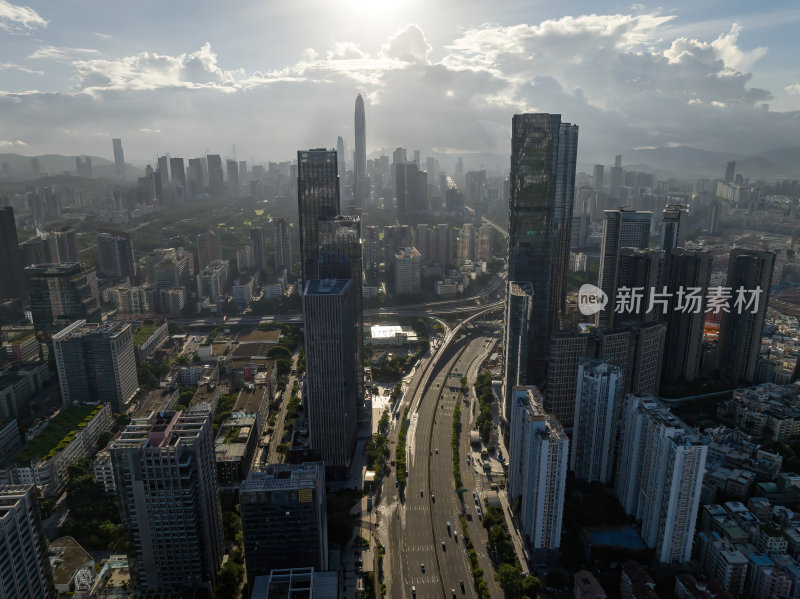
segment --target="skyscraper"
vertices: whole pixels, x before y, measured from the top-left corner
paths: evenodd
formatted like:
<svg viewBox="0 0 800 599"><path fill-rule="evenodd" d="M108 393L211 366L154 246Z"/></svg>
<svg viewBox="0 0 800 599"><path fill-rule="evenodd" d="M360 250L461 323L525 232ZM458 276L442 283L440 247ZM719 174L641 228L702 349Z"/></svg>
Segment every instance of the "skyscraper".
<svg viewBox="0 0 800 599"><path fill-rule="evenodd" d="M571 468L575 473L576 478L589 482L596 481L607 483L612 479L616 441L617 422L621 414L624 382L621 367L598 360L585 359L580 362L578 370L571 458Z"/></svg>
<svg viewBox="0 0 800 599"><path fill-rule="evenodd" d="M665 319L668 301L663 295L664 291L665 275L664 265L665 259L663 250L639 249L631 247L621 247L618 251L615 283L613 287L613 294L609 294L609 300L616 297L618 290L629 289L632 296L641 292L641 297L638 302L634 301L632 306L625 306L626 312L616 313L616 306L610 310L611 300L607 309L610 313L609 324L616 324L624 320L633 320L637 322L651 322ZM660 299L664 299L663 305L654 303ZM650 305L653 301L652 310Z"/></svg>
<svg viewBox="0 0 800 599"><path fill-rule="evenodd" d="M115 137L112 141L116 176L123 179L125 178L126 173L124 155L121 139Z"/></svg>
<svg viewBox="0 0 800 599"><path fill-rule="evenodd" d="M366 141L365 118L364 102L361 94L358 94L356 99L355 106L354 126L355 132L355 148L353 173L354 179L354 197L356 206L363 207L369 196L369 182L366 171Z"/></svg>
<svg viewBox="0 0 800 599"><path fill-rule="evenodd" d="M101 325L87 324L85 320L77 320L53 336L53 348L58 374L63 406L67 407L75 403L109 403L114 413L124 413L138 390L138 382L131 324L107 321Z"/></svg>
<svg viewBox="0 0 800 599"><path fill-rule="evenodd" d="M413 247L402 247L393 255L393 264L395 293L399 295L416 294L420 292L421 284L421 257L419 251Z"/></svg>
<svg viewBox="0 0 800 599"><path fill-rule="evenodd" d="M256 269L263 274L267 269L267 260L265 236L263 227L253 227L250 231L250 236L252 251Z"/></svg>
<svg viewBox="0 0 800 599"><path fill-rule="evenodd" d="M594 167L593 178L594 190L597 192L604 192L604 164L595 164Z"/></svg>
<svg viewBox="0 0 800 599"><path fill-rule="evenodd" d="M208 184L209 192L212 197L221 197L224 190L224 179L221 155L209 155L206 156L208 168Z"/></svg>
<svg viewBox="0 0 800 599"><path fill-rule="evenodd" d="M227 179L229 192L233 194L238 194L240 187L239 165L236 160L227 159L226 162Z"/></svg>
<svg viewBox="0 0 800 599"><path fill-rule="evenodd" d="M319 249L320 242L319 231L319 221L332 219L341 214L339 182L336 151L319 148L305 151L298 151L298 202L302 279L305 285L309 280L318 279Z"/></svg>
<svg viewBox="0 0 800 599"><path fill-rule="evenodd" d="M712 267L712 257L707 250L696 250L677 247L672 250L667 282L672 297L667 317L667 325L665 347L681 349L677 351L665 351L662 374L664 383L671 384L686 381L693 381L699 372L701 357L706 305L705 299L710 282ZM691 288L699 288L699 299L695 310L690 309L689 303L685 298Z"/></svg>
<svg viewBox="0 0 800 599"><path fill-rule="evenodd" d="M513 504L520 500L520 521L526 542L533 551L534 560L546 555L560 546L565 487L569 457L569 441L557 420L545 412L541 404L541 396L535 387L519 387L514 390L511 443L509 451L509 501Z"/></svg>
<svg viewBox="0 0 800 599"><path fill-rule="evenodd" d="M616 210L605 210L604 215L603 235L600 259L599 276L599 286L608 297L608 304L605 309L597 313L597 325L609 325L613 319L611 315L614 310L617 272L617 264L620 248L629 247L644 249L648 247L650 226L652 213L645 211L638 211L622 208Z"/></svg>
<svg viewBox="0 0 800 599"><path fill-rule="evenodd" d="M58 251L59 263L79 262L79 252L77 240L77 234L75 229L68 226L64 226L54 232Z"/></svg>
<svg viewBox="0 0 800 599"><path fill-rule="evenodd" d="M370 282L374 282L377 277L380 261L380 239L378 226L367 226L366 230L364 246L364 267L367 277Z"/></svg>
<svg viewBox="0 0 800 599"><path fill-rule="evenodd" d="M52 330L59 330L78 319L84 319L90 322L100 322L101 316L97 279L94 270L82 268L80 262L60 265L48 264L28 267L24 269L29 293L30 309L35 327Z"/></svg>
<svg viewBox="0 0 800 599"><path fill-rule="evenodd" d="M132 283L136 283L136 273L132 239L130 234L122 231L103 231L96 234L98 257L98 271L101 276L111 278L116 280L127 279Z"/></svg>
<svg viewBox="0 0 800 599"><path fill-rule="evenodd" d="M617 464L616 489L617 496L625 511L642 524L641 536L647 546L656 550L656 559L662 563L682 563L690 559L708 447L689 428L654 398L629 395L625 399L620 453Z"/></svg>
<svg viewBox="0 0 800 599"><path fill-rule="evenodd" d="M186 173L183 158L170 158L169 162L170 166L170 178L174 187L175 187L176 197L179 201L183 201L187 199Z"/></svg>
<svg viewBox="0 0 800 599"><path fill-rule="evenodd" d="M274 240L275 252L275 267L277 272L280 273L285 269L290 273L292 268L292 258L289 220L286 218L277 218L275 221L275 236Z"/></svg>
<svg viewBox="0 0 800 599"><path fill-rule="evenodd" d="M54 599L58 596L54 585L53 574L47 553L37 498L37 490L35 486L17 485L7 486L3 484L0 488L0 594L3 598Z"/></svg>
<svg viewBox="0 0 800 599"><path fill-rule="evenodd" d="M723 311L719 338L720 378L733 386L743 383L750 384L754 382L761 344L762 331L767 308L775 260L775 254L771 252L735 248L730 253L729 257L726 287L730 288L731 297L729 312ZM750 300L755 291L758 305L736 304L740 288L746 301Z"/></svg>
<svg viewBox="0 0 800 599"><path fill-rule="evenodd" d="M326 507L325 468L324 463L305 463L301 465L278 464L266 466L264 470L251 472L247 480L242 482L240 490L240 506L246 565L249 579L268 574L272 569L298 567L311 567L324 572L328 567L328 540Z"/></svg>
<svg viewBox="0 0 800 599"><path fill-rule="evenodd" d="M736 163L735 161L731 161L726 164L725 176L724 180L731 183L734 182L735 178Z"/></svg>
<svg viewBox="0 0 800 599"><path fill-rule="evenodd" d="M663 217L661 230L662 236L661 248L665 254L665 266L666 272L668 272L672 249L678 247L684 247L685 227L682 222L684 218L687 208L680 204L667 204L663 210Z"/></svg>
<svg viewBox="0 0 800 599"><path fill-rule="evenodd" d="M22 256L20 251L13 206L2 206L0 210L0 262L3 266L0 270L0 299L4 300L23 297L25 289Z"/></svg>
<svg viewBox="0 0 800 599"><path fill-rule="evenodd" d="M158 171L161 175L161 181L164 186L168 185L170 181L169 164L170 157L166 155L158 156L157 161Z"/></svg>
<svg viewBox="0 0 800 599"><path fill-rule="evenodd" d="M198 265L201 270L205 268L211 262L222 259L222 245L220 237L216 232L209 229L203 233L199 234L196 239L198 256Z"/></svg>
<svg viewBox="0 0 800 599"><path fill-rule="evenodd" d="M357 378L356 370L357 348L354 333L354 286L351 279L328 280L309 280L306 284L303 302L305 329L305 345L307 388L307 409L312 448L325 463L330 476L334 478L346 477L354 449L358 407Z"/></svg>
<svg viewBox="0 0 800 599"><path fill-rule="evenodd" d="M338 173L341 181L344 176L346 171L345 160L345 151L344 140L342 136L337 136L337 157L339 157L338 164Z"/></svg>
<svg viewBox="0 0 800 599"><path fill-rule="evenodd" d="M506 428L510 425L514 391L518 386L523 386L526 379L527 356L529 329L533 306L533 288L531 283L526 281L519 282L510 281L508 285L508 290L506 302L506 325L504 329L504 404L502 412Z"/></svg>
<svg viewBox="0 0 800 599"><path fill-rule="evenodd" d="M528 384L543 385L545 381L547 353L551 334L562 323L566 306L566 270L568 261L573 203L578 131L577 125L562 123L560 115L542 114L523 114L512 117L512 153L510 179L509 248L508 281L531 281L534 293L527 371Z"/></svg>
<svg viewBox="0 0 800 599"><path fill-rule="evenodd" d="M615 165L611 169L611 181L610 192L613 197L619 199L623 181L622 155L615 155Z"/></svg>

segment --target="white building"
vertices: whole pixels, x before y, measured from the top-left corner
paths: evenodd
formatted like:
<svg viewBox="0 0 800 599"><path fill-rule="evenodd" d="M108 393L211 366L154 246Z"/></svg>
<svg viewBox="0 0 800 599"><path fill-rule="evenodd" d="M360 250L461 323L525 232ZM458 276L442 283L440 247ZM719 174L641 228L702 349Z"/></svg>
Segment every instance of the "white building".
<svg viewBox="0 0 800 599"><path fill-rule="evenodd" d="M680 563L690 560L707 453L707 448L691 430L662 404L652 397L628 395L625 400L619 458L617 462L616 494L627 514L635 516L642 526L641 537L648 546L656 549L656 558L663 563Z"/></svg>
<svg viewBox="0 0 800 599"><path fill-rule="evenodd" d="M212 302L216 302L223 293L228 279L229 268L227 260L216 260L209 263L197 276L197 282L198 296L201 298L208 298Z"/></svg>
<svg viewBox="0 0 800 599"><path fill-rule="evenodd" d="M405 247L400 249L395 253L394 260L395 294L415 294L420 292L421 280L421 258L420 253L415 247Z"/></svg>
<svg viewBox="0 0 800 599"><path fill-rule="evenodd" d="M235 280L232 290L232 297L235 304L241 309L250 305L252 301L254 281L253 276L245 276Z"/></svg>
<svg viewBox="0 0 800 599"><path fill-rule="evenodd" d="M535 552L547 552L558 549L560 542L569 449L569 441L558 421L543 410L542 396L536 387L518 387L514 390L510 453L509 482L510 500L512 504L519 498L521 507L520 519L527 543Z"/></svg>
<svg viewBox="0 0 800 599"><path fill-rule="evenodd" d="M603 361L586 359L579 364L578 371L570 469L574 471L577 478L590 482L596 480L606 484L612 478L617 431L617 416L620 412L624 384L621 368Z"/></svg>

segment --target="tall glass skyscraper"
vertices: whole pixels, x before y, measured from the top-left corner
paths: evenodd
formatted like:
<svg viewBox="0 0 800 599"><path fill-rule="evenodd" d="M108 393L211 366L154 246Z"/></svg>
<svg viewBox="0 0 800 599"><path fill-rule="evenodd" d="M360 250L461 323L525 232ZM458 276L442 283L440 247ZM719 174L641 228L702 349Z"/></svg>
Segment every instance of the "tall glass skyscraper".
<svg viewBox="0 0 800 599"><path fill-rule="evenodd" d="M566 270L569 253L570 234L574 197L578 126L561 122L561 115L544 113L514 115L512 123L512 149L510 183L508 280L518 282L529 281L533 288L533 304L528 343L526 376L528 384L544 386L546 375L547 352L552 331L559 327L564 318L566 293Z"/></svg>
<svg viewBox="0 0 800 599"><path fill-rule="evenodd" d="M310 280L319 278L318 273L320 238L320 221L333 219L340 214L340 193L336 151L324 149L298 151L298 201L302 280L304 286Z"/></svg>
<svg viewBox="0 0 800 599"><path fill-rule="evenodd" d="M355 104L354 124L355 134L355 146L353 176L353 184L354 197L356 206L363 207L369 195L369 182L366 171L365 117L364 102L362 96L358 93ZM340 158L344 159L344 155Z"/></svg>

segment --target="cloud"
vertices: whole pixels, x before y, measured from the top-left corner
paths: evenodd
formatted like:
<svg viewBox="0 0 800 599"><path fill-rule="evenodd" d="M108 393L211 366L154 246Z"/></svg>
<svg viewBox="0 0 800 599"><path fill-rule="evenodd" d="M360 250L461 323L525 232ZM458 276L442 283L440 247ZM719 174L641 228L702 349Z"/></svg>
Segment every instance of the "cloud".
<svg viewBox="0 0 800 599"><path fill-rule="evenodd" d="M28 56L28 59L44 59L62 61L71 60L83 55L92 54L96 54L99 52L94 49L62 47L48 45L37 48L33 53Z"/></svg>
<svg viewBox="0 0 800 599"><path fill-rule="evenodd" d="M94 32L93 35L101 39L106 40L111 39L112 36L104 33L98 32Z"/></svg>
<svg viewBox="0 0 800 599"><path fill-rule="evenodd" d="M31 74L44 75L44 72L39 70L35 70L19 65L11 63L0 63L0 70L16 70L27 73Z"/></svg>
<svg viewBox="0 0 800 599"><path fill-rule="evenodd" d="M2 140L0 140L0 147L9 147L17 145L18 146L25 146L29 145L25 142L21 140L18 139L14 141Z"/></svg>
<svg viewBox="0 0 800 599"><path fill-rule="evenodd" d="M428 63L428 55L432 48L428 43L423 32L417 24L410 24L395 34L382 46L380 54L384 57L405 62L414 63Z"/></svg>
<svg viewBox="0 0 800 599"><path fill-rule="evenodd" d="M512 114L525 111L557 112L581 127L579 151L582 160L601 160L625 148L689 145L711 150L745 147L754 152L796 145L800 134L800 113L770 111L771 91L752 86L752 73L766 49L741 47L739 25L697 40L670 32L673 16L640 7L635 14L579 15L508 27L489 23L454 33L449 42L434 49L419 25L409 24L372 48L345 40L303 50L295 61L271 70L250 72L221 66L223 62L208 42L197 50L173 55L146 52L110 59L84 56L73 60L77 87L57 93L0 93L0 127L6 138L25 138L33 148L52 151L55 144L98 143L97 153L108 154L106 141L95 131L113 131L124 137L129 155L152 156L154 142L176 155L179 150L190 154L208 146L209 138L236 142L239 150L283 160L299 148L333 144L337 135L352 135L352 107L356 91L363 92L367 101L367 135L370 148L405 146L507 155ZM787 93L800 94L800 83L785 87ZM167 142L185 148L165 148Z"/></svg>
<svg viewBox="0 0 800 599"><path fill-rule="evenodd" d="M0 29L11 32L28 32L40 27L46 27L48 22L30 7L16 5L12 4L6 0L0 0Z"/></svg>
<svg viewBox="0 0 800 599"><path fill-rule="evenodd" d="M786 86L784 89L787 92L792 95L800 95L800 83L797 83Z"/></svg>
<svg viewBox="0 0 800 599"><path fill-rule="evenodd" d="M210 43L206 42L198 51L173 56L144 52L114 60L96 59L78 60L73 63L77 69L79 80L78 89L89 92L95 92L111 90L131 90L135 91L150 90L165 87L183 87L187 88L212 87L219 89L232 89L234 83L244 75L242 70L231 71L223 70L217 66L217 56L211 49Z"/></svg>

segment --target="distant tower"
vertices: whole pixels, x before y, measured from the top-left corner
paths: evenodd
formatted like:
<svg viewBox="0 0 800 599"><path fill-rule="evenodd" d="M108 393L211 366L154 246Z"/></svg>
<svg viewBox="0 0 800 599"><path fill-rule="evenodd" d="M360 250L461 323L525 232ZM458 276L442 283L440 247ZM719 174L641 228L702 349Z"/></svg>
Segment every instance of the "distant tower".
<svg viewBox="0 0 800 599"><path fill-rule="evenodd" d="M318 273L320 237L320 221L332 219L341 214L340 205L340 192L336 151L324 149L313 149L305 151L298 151L298 173L297 177L299 225L301 260L301 274L304 285L310 280L319 278Z"/></svg>
<svg viewBox="0 0 800 599"><path fill-rule="evenodd" d="M611 181L610 192L613 197L619 198L620 193L623 181L622 155L615 155L615 165L611 169Z"/></svg>
<svg viewBox="0 0 800 599"><path fill-rule="evenodd" d="M593 178L594 188L596 192L604 192L604 164L594 164L594 174Z"/></svg>
<svg viewBox="0 0 800 599"><path fill-rule="evenodd" d="M275 252L275 266L276 270L279 274L285 269L290 273L292 266L292 258L291 249L289 220L286 218L277 218L275 221L275 236L274 240Z"/></svg>
<svg viewBox="0 0 800 599"><path fill-rule="evenodd" d="M735 161L731 161L727 163L725 173L725 182L734 182L735 178L736 163Z"/></svg>
<svg viewBox="0 0 800 599"><path fill-rule="evenodd" d="M668 272L672 249L678 247L682 247L684 243L685 233L685 228L683 222L686 211L686 206L679 204L667 204L663 210L662 231L662 249L665 254L665 268Z"/></svg>
<svg viewBox="0 0 800 599"><path fill-rule="evenodd" d="M24 294L25 283L23 273L23 266L22 254L20 250L13 207L4 205L0 210L0 261L2 265L0 272L0 299L21 298Z"/></svg>
<svg viewBox="0 0 800 599"><path fill-rule="evenodd" d="M211 262L222 259L222 246L220 236L215 232L209 229L203 233L199 234L196 239L197 244L198 264L200 270L204 269Z"/></svg>
<svg viewBox="0 0 800 599"><path fill-rule="evenodd" d="M337 141L337 154L339 158L338 163L338 173L341 180L344 176L346 171L345 156L345 149L344 140L342 136L338 136Z"/></svg>
<svg viewBox="0 0 800 599"><path fill-rule="evenodd" d="M365 116L364 103L361 94L358 94L356 99L355 108L355 117L354 121L355 129L355 147L353 175L354 177L354 195L356 206L362 207L369 195L369 184L366 178L366 145Z"/></svg>
<svg viewBox="0 0 800 599"><path fill-rule="evenodd" d="M113 138L112 142L114 157L116 177L125 179L125 167L124 154L122 146L122 141L118 138Z"/></svg>

